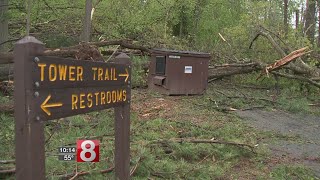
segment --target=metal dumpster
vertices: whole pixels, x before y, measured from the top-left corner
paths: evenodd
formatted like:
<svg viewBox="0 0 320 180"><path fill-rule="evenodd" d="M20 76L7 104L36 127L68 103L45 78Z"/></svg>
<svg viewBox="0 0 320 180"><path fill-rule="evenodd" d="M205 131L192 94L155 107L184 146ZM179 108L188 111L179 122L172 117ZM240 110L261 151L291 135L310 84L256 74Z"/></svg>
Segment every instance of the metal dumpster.
<svg viewBox="0 0 320 180"><path fill-rule="evenodd" d="M153 49L151 55L151 60L149 65L148 86L151 89L153 89L163 94L174 95L184 95L203 94L207 87L208 71L208 66L211 55L208 53L195 52L187 51L181 51L162 49Z"/></svg>

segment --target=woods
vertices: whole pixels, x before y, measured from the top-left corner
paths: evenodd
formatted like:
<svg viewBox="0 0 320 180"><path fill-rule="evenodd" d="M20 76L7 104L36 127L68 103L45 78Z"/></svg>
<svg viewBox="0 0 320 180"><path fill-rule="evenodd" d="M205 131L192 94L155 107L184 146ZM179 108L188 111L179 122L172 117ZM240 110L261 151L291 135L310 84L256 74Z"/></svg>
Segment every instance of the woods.
<svg viewBox="0 0 320 180"><path fill-rule="evenodd" d="M0 58L1 64L12 62L12 42L29 33L45 42L50 49L46 50L47 55L53 54L65 57L74 57L79 58L77 52L85 52L96 51L95 55L90 55L85 58L96 58L101 59L103 55L109 56L115 51L122 51L129 52L134 49L145 55L154 48L166 48L209 52L215 56L210 64L216 67L220 64L225 68L210 68L211 75L213 79L236 74L250 73L242 63L242 59L246 59L246 62L259 64L259 68L251 69L255 71L265 69L267 64L273 63L278 59L283 58L292 51L308 46L313 55L299 57L295 62L277 68L278 73L284 74L280 69L288 68L295 74L289 73L287 77L291 77L303 74L303 78L315 85L319 75L319 70L314 66L320 63L317 57L319 36L316 32L318 20L319 4L316 0L301 1L271 0L264 2L257 2L237 1L232 3L228 1L218 0L205 1L201 0L175 1L141 1L137 0L128 2L111 0L107 1L69 1L60 3L43 1L28 1L24 5L23 1L2 1L0 6L2 29L0 39L2 52ZM96 47L85 50L75 45L82 41L87 42L91 41ZM234 70L222 64L235 64L240 68L237 73L231 72ZM17 17L17 13L22 13L27 20L26 24ZM2 72L2 80L6 73ZM125 41L118 41L125 38ZM302 79L298 77L294 79Z"/></svg>
<svg viewBox="0 0 320 180"><path fill-rule="evenodd" d="M5 43L8 39L8 18L6 17L8 9L8 1L6 0L2 0L4 1L0 1L0 52L6 50L5 47Z"/></svg>
<svg viewBox="0 0 320 180"><path fill-rule="evenodd" d="M24 167L40 170L48 179L114 179L115 174L122 175L116 161L125 155L118 154L126 148L126 158L123 158L127 176L134 179L317 179L320 175L319 151L320 147L319 125L320 119L320 0L160 0L0 0L0 143L0 179L11 179L22 174ZM61 148L78 147L78 140L94 140L100 148L97 161L82 163L70 158L68 163L56 150ZM21 50L31 48L31 52L17 51L17 44ZM34 128L39 125L41 133L37 135ZM77 159L79 149L76 153L67 155ZM31 62L27 54L36 55ZM127 133L116 133L122 127ZM28 45L20 42L23 37ZM31 145L23 149L23 143ZM29 160L30 151L34 160ZM118 137L125 137L126 143ZM19 140L21 147L15 146ZM40 160L42 165L34 165ZM117 109L104 109L113 106Z"/></svg>

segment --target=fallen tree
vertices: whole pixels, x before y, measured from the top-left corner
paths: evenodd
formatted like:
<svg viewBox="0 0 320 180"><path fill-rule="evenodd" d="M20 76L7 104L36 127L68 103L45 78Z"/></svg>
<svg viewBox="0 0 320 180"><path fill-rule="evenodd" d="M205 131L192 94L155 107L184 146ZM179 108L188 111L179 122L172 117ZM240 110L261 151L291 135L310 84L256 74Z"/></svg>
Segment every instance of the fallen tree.
<svg viewBox="0 0 320 180"><path fill-rule="evenodd" d="M261 63L257 62L249 62L251 63L235 64L226 64L209 67L209 75L208 77L209 81L213 81L214 80L219 79L230 76L241 74L245 74L250 73L254 71L258 71L263 69L263 65Z"/></svg>
<svg viewBox="0 0 320 180"><path fill-rule="evenodd" d="M151 49L139 45L135 45L132 41L124 40L119 40L117 41L105 41L97 42L81 43L77 45L69 47L63 48L47 48L42 55L45 56L55 56L67 58L74 58L78 60L84 60L105 61L102 55L108 55L115 56L123 52L129 54L140 55L144 55L150 53ZM0 81L7 80L11 78L13 73L13 65L7 65L13 63L13 55L12 51L7 53L0 53ZM97 47L109 46L113 46L111 45L116 45L121 48L112 49L108 49L101 52L101 54Z"/></svg>
<svg viewBox="0 0 320 180"><path fill-rule="evenodd" d="M102 56L100 52L98 51L98 47L102 47L106 46L117 45L127 49L140 51L143 54L148 53L152 50L151 49L143 46L133 44L133 42L128 40L119 40L115 41L105 41L97 42L81 43L77 45L69 47L63 48L47 48L42 55L47 56L71 57L81 60L84 60L97 59L101 60ZM13 63L13 55L12 51L7 53L0 53L0 64L6 64ZM110 51L105 51L111 53L112 55L113 50L108 50ZM115 51L122 52L121 50L117 49ZM127 53L130 52L125 50ZM134 52L137 53L137 51Z"/></svg>
<svg viewBox="0 0 320 180"><path fill-rule="evenodd" d="M260 77L259 75L257 79L258 79L264 75L268 76L270 73L274 75L277 80L278 76L286 78L293 79L305 82L320 88L320 69L316 67L312 67L303 61L301 57L306 54L310 53L312 51L307 51L307 47L302 48L295 51L281 40L277 35L264 28L261 25L256 35L253 39L250 44L249 49L251 49L255 41L261 36L266 38L270 43L273 47L283 58L279 60L277 60L273 63L269 65L261 62L248 62L241 64L226 64L215 66L209 68L209 82L225 77L240 74L244 74L251 73L257 71L261 71ZM283 49L274 39L272 35L276 36L285 46L291 53L287 54ZM292 74L281 72L282 69L291 70Z"/></svg>
<svg viewBox="0 0 320 180"><path fill-rule="evenodd" d="M272 74L277 77L280 76L286 78L294 79L312 84L317 87L319 87L320 75L320 69L312 67L303 62L301 57L309 52L306 47L293 51L290 47L286 48L291 50L291 53L287 54L281 47L264 28L260 28L260 30L252 41L249 48L251 48L256 40L261 36L266 38L271 43L274 48L283 58L269 65L258 61L254 61L243 63L238 62L234 64L228 64L216 65L209 67L209 74L208 78L209 82L226 77L241 74L246 74L258 71L261 71L261 75L256 79L258 79L262 76ZM154 51L150 48L135 44L129 40L119 40L115 41L107 41L83 43L73 46L64 48L56 49L49 48L44 51L43 55L48 56L71 57L79 60L83 60L106 61L98 49L99 47L115 45L118 48L103 51L104 55L109 55L113 56L122 51L128 53L132 52L135 54L148 55ZM0 53L0 64L7 64L13 62L13 53ZM8 79L11 71L7 68L0 68L0 80ZM288 69L294 73L292 74L281 72L282 69Z"/></svg>
<svg viewBox="0 0 320 180"><path fill-rule="evenodd" d="M293 52L281 59L276 61L275 63L269 65L259 62L254 62L239 64L226 64L213 66L209 67L209 82L225 77L240 74L246 74L251 73L255 71L261 71L261 72L260 76L256 79L258 79L264 75L269 75L269 73L283 77L291 79L294 79L309 83L317 87L320 87L320 83L316 81L320 81L320 77L310 77L310 78L299 75L294 75L283 73L277 72L277 70L279 70L289 63L302 56L310 52L307 52L307 48L301 48ZM304 73L305 74L309 74L309 71ZM317 72L317 70L313 70L312 72Z"/></svg>

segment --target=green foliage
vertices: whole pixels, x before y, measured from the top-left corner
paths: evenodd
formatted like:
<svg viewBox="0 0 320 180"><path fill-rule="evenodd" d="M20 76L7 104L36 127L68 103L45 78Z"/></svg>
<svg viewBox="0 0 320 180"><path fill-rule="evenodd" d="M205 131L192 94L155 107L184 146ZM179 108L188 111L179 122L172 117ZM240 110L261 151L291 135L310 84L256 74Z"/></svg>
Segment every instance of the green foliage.
<svg viewBox="0 0 320 180"><path fill-rule="evenodd" d="M78 41L78 39L71 36L65 35L59 35L61 34L56 35L52 34L48 34L48 35L41 37L42 41L45 42L47 47L57 48L62 47L66 47L71 46L77 43Z"/></svg>
<svg viewBox="0 0 320 180"><path fill-rule="evenodd" d="M281 106L285 109L291 112L297 113L301 112L299 113L305 112L309 112L310 110L309 105L308 107L309 102L307 98L303 98L288 100L287 98L289 97L282 96L278 101Z"/></svg>
<svg viewBox="0 0 320 180"><path fill-rule="evenodd" d="M132 87L145 87L147 82L147 78L146 65L148 68L149 58L148 56L133 56L131 57L132 59Z"/></svg>
<svg viewBox="0 0 320 180"><path fill-rule="evenodd" d="M283 26L283 10L281 1L248 1L242 0L236 1L214 0L172 0L160 1L152 0L148 1L136 0L129 1L107 0L105 1L94 1L95 8L93 15L93 41L126 38L137 40L145 45L185 50L198 50L210 52L220 51L226 54L233 55L239 58L250 58L257 59L269 62L279 57L268 42L263 37L254 44L252 51L247 49L258 27L262 25L273 32L294 48L302 47L309 44L299 30L294 30L290 27L288 36L284 37ZM84 11L85 0L78 1L70 0L67 1L57 0L51 1L36 1L32 4L31 25L31 32L50 47L62 47L77 43L81 34ZM26 16L26 11L24 7L24 2L20 0L15 0L11 2L9 14L9 21L12 24L21 24L20 19ZM10 26L10 32L12 37L20 37L24 35L25 31L25 25L18 26ZM296 9L301 6L301 2L294 1L290 1L289 8L289 19ZM223 41L219 35L220 32L230 45Z"/></svg>
<svg viewBox="0 0 320 180"><path fill-rule="evenodd" d="M276 139L297 138L259 132L245 125L243 121L231 114L220 113L214 110L214 105L210 99L216 99L214 87L209 86L210 90L204 96L192 96L179 99L176 106L170 108L169 116L141 119L140 112L146 109L134 110L131 115L131 152L130 165L131 169L137 166L132 179L144 179L156 177L167 179L227 179L231 177L242 177L237 170L243 161L248 161L250 170L259 176L268 175L273 179L286 178L305 178L312 177L306 168L276 168L271 173L263 174L267 165L263 162L270 157L264 145L258 142L262 139L271 138ZM45 127L46 141L46 172L48 179L58 179L59 175L73 172L77 166L78 172L83 171L92 173L83 177L83 179L98 179L102 178L113 179L114 172L100 174L99 171L114 165L114 119L112 109L47 122ZM101 158L99 163L92 164L71 162L62 162L57 159L57 148L63 146L74 146L77 139L100 139L100 146ZM2 126L0 126L0 136L2 144L0 151L1 157L5 159L14 159L14 151L7 151L14 148L14 122L12 117L1 113L0 118ZM213 139L221 141L229 141L253 145L259 144L254 153L248 148L221 144L190 143L184 142L172 142L175 138L198 139ZM150 93L142 94L143 98L137 102L136 98L143 92L133 90L133 98L134 107L147 100L152 101L159 98L169 99L158 94ZM4 102L9 101L3 97ZM161 114L161 110L157 113Z"/></svg>
<svg viewBox="0 0 320 180"><path fill-rule="evenodd" d="M4 114L0 114L1 125L2 123L0 134L1 142L9 142L14 140L14 137L12 132L14 131L14 127L13 123L10 122L13 121L13 118L8 116ZM4 144L2 145L5 145L0 147L4 148L8 148L9 147ZM0 151L3 152L5 151Z"/></svg>
<svg viewBox="0 0 320 180"><path fill-rule="evenodd" d="M224 137L223 135L228 134L234 135L236 128L232 128L234 124L225 126L232 131L226 133L226 129L217 128L209 124L205 124L196 126L186 119L185 122L177 121L171 121L163 119L155 119L143 123L143 127L138 124L139 129L133 128L136 135L132 137L134 142L133 149L134 153L137 149L142 152L137 153L142 155L143 160L140 167L135 174L137 179L145 178L151 175L158 174L167 179L178 178L184 179L187 177L191 179L210 179L220 177L229 169L231 168L233 163L236 163L238 158L245 156L249 152L246 150L240 150L235 147L231 147L223 145L200 144L182 143L170 143L169 139L178 136L177 131L179 130L184 131L180 135L186 138L191 137L201 138ZM138 148L147 143L143 141L149 142L147 148ZM163 141L162 143L157 143L158 140ZM167 139L169 143L165 143ZM173 129L178 129L174 131Z"/></svg>
<svg viewBox="0 0 320 180"><path fill-rule="evenodd" d="M145 179L152 176L158 176L168 179L212 179L222 177L237 163L239 162L239 158L252 158L251 153L248 149L233 146L214 144L198 144L173 142L167 141L182 136L186 138L190 138L209 139L214 138L239 142L251 141L253 133L248 133L247 128L237 119L233 117L226 117L225 119L211 118L210 114L216 114L207 109L199 108L194 104L189 102L199 103L203 101L203 97L193 97L195 98L185 101L181 107L186 111L178 111L171 116L174 120L160 118L150 119L146 121L141 120L134 111L131 118L131 169L137 164L139 164L132 179ZM97 112L66 118L62 120L49 121L46 125L45 131L47 142L45 146L46 150L46 174L49 179L58 179L58 176L75 171L76 166L78 171L88 171L92 173L83 177L86 179L113 178L114 172L101 175L99 171L113 165L114 151L114 125L113 114L111 110ZM74 146L77 139L95 138L101 140L100 149L100 153L101 162L94 165L85 163L67 162L59 161L56 156L58 147L65 146ZM14 131L13 117L1 114L0 119L2 124L0 134L2 145L0 151L2 159L13 159L14 155L14 151L8 151L8 149L13 149L14 141L13 137ZM192 119L180 117L181 112L191 113L187 117L206 114L205 119L210 121L198 125L192 122ZM229 122L222 126L215 126L215 124L225 120Z"/></svg>
<svg viewBox="0 0 320 180"><path fill-rule="evenodd" d="M295 112L312 112L308 105L312 101L318 100L319 94L318 89L310 89L308 98L301 94L300 84L282 79L280 81L281 94L277 95L274 90L275 81L273 76L256 81L258 74L240 76L233 79L232 83L266 87L269 90L254 91L250 95L271 101L253 100L238 89L221 92L212 89L203 96L196 96L184 99L178 109L174 109L175 114L167 118L151 118L146 121L142 120L137 113L132 113L131 166L139 165L132 179L146 179L151 176L167 179L227 179L227 175L242 158L259 162L263 159L265 154L253 158L249 150L227 145L178 143L173 143L165 140L182 137L187 138L214 139L244 143L255 144L261 134L254 132L233 115L226 115L220 112L222 107L229 107L241 109L257 105L266 105ZM289 29L289 33L286 37L283 28L283 16L282 1L210 0L132 0L128 1L110 0L99 1L93 15L92 41L119 39L133 39L146 46L187 50L219 52L232 58L236 57L240 60L246 58L260 60L269 63L281 58L268 41L263 36L254 42L252 49L248 49L249 44L256 34L258 28L262 26L270 30L278 43L284 48L287 43L294 49L306 46L312 46L299 29L295 30L291 25ZM95 172L113 165L114 145L113 132L113 118L111 110L68 118L63 121L48 121L45 131L47 137L53 137L46 145L46 156L47 174L50 178L66 172L73 172L76 164L58 161L55 155L57 147L69 144L74 145L76 139L86 136L101 136L104 161L92 166L83 163L78 166L78 171L92 171L94 175L86 176L85 179L99 179L103 176ZM45 43L47 47L61 47L70 46L78 43L82 28L85 0L53 0L49 1L34 1L32 6L31 19L31 33ZM18 38L24 36L26 31L24 19L26 19L25 1L19 0L11 0L8 16L10 27L9 31L11 37ZM13 151L7 151L13 148L13 118L5 114L0 114L1 157L11 160L14 156ZM132 58L132 86L146 86L146 74L144 67L148 62L148 57L133 57ZM293 177L308 178L306 171L299 167L278 167L270 174L270 178L278 179L285 179ZM290 1L289 13L300 7L302 2ZM215 63L229 63L230 59L218 58ZM0 102L7 103L9 99L0 97ZM314 59L310 59L309 63L314 65L318 62ZM107 178L113 178L113 172L106 174ZM231 94L239 96L232 100ZM154 93L153 98L162 96ZM164 143L157 142L164 139Z"/></svg>
<svg viewBox="0 0 320 180"><path fill-rule="evenodd" d="M294 80L289 80L285 78L279 78L278 91L276 87L276 81L273 75L257 80L255 79L260 76L260 72L237 76L232 78L229 85L225 91L216 90L209 93L206 102L209 106L214 107L219 110L224 107L229 108L243 109L255 107L265 107L271 109L281 109L289 111L293 113L310 114L320 115L319 108L311 106L309 104L317 104L319 98L320 92L318 88L310 85L311 84L298 82ZM220 88L219 85L212 85L211 86Z"/></svg>
<svg viewBox="0 0 320 180"><path fill-rule="evenodd" d="M13 117L11 117L5 114L1 114L0 112L0 124L1 122L0 131L0 140L1 144L0 149L0 154L1 160L9 160L14 159L14 121ZM2 165L1 163L1 168L5 168L9 169L13 168L11 164L6 164ZM14 179L9 177L11 176L7 176L3 174L0 174L0 179Z"/></svg>

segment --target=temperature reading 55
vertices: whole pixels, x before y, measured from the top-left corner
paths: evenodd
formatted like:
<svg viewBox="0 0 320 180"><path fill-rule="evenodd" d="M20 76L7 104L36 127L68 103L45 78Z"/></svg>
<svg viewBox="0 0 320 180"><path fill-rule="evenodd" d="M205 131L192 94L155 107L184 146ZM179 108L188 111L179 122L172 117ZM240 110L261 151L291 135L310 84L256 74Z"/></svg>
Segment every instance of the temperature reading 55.
<svg viewBox="0 0 320 180"><path fill-rule="evenodd" d="M67 154L63 155L59 155L59 160L66 161L74 161L75 160L75 156L71 154Z"/></svg>

